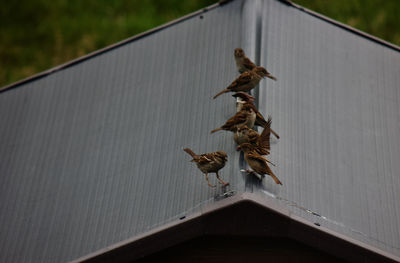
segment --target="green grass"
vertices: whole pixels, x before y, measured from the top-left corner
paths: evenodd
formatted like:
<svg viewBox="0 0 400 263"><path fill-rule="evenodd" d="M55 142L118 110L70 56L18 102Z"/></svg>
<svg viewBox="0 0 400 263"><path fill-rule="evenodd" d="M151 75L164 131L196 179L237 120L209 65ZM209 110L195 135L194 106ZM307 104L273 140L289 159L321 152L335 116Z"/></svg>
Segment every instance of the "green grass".
<svg viewBox="0 0 400 263"><path fill-rule="evenodd" d="M313 0L293 0L293 2L315 11L329 17L373 35L398 45L400 45L400 0L387 0L383 1L375 0Z"/></svg>
<svg viewBox="0 0 400 263"><path fill-rule="evenodd" d="M0 10L0 87L42 71L142 32L192 12L216 2L215 0L188 0L184 1L172 0L147 1L129 0L21 0L17 1L4 1ZM400 20L398 16L400 12L400 0L387 0L383 1L375 0L295 0L295 2L340 21L387 40L400 46Z"/></svg>
<svg viewBox="0 0 400 263"><path fill-rule="evenodd" d="M198 0L180 1L176 0L160 1L116 0L21 0L17 1L5 1L0 9L0 50L0 87L42 71L93 51L104 47L157 26L214 3L214 0Z"/></svg>

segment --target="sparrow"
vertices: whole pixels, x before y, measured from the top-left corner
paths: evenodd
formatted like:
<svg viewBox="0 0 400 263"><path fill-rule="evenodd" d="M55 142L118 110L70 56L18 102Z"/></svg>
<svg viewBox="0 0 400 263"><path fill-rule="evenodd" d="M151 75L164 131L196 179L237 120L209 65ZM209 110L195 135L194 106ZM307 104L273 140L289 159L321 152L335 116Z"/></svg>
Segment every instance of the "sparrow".
<svg viewBox="0 0 400 263"><path fill-rule="evenodd" d="M270 153L270 128L272 121L271 117L269 116L267 123L267 125L264 129L262 133L260 134L256 131L245 126L237 128L235 133L234 135L234 139L237 144L240 145L244 143L250 143L253 147L254 145L254 149L258 154L263 155L269 155Z"/></svg>
<svg viewBox="0 0 400 263"><path fill-rule="evenodd" d="M249 71L256 67L256 66L245 54L242 48L236 48L234 51L234 55L237 67L239 72L242 73Z"/></svg>
<svg viewBox="0 0 400 263"><path fill-rule="evenodd" d="M248 71L250 71L256 67L255 63L252 62L245 54L242 48L236 48L234 51L234 55L236 64L239 72L242 73ZM269 78L270 78L276 81L277 79L272 75L268 72Z"/></svg>
<svg viewBox="0 0 400 263"><path fill-rule="evenodd" d="M246 125L248 127L253 127L256 119L256 110L254 106L250 105L247 105L242 107L241 111L237 112L234 116L227 120L225 124L219 128L212 130L211 133L213 133L220 130L225 130L235 132L238 127L242 127Z"/></svg>
<svg viewBox="0 0 400 263"><path fill-rule="evenodd" d="M236 104L237 111L240 111L244 105L248 104L252 104L256 110L256 118L255 125L259 126L264 127L267 125L267 122L262 115L256 108L253 103L253 100L254 102L255 98L247 93L243 92L238 92L232 95L232 96L236 98L237 99ZM275 132L275 131L270 128L271 133L278 139L281 137Z"/></svg>
<svg viewBox="0 0 400 263"><path fill-rule="evenodd" d="M237 145L239 145L243 143L250 143L254 145L256 143L260 136L260 134L256 131L252 129L250 129L245 125L246 126L236 128L235 132L234 133L234 141L235 141Z"/></svg>
<svg viewBox="0 0 400 263"><path fill-rule="evenodd" d="M223 90L213 97L214 99L223 94L229 92L249 91L256 87L262 78L267 77L268 77L272 78L270 74L267 72L265 68L258 66L249 71L245 72L244 72L225 89Z"/></svg>
<svg viewBox="0 0 400 263"><path fill-rule="evenodd" d="M269 160L259 154L255 151L255 147L249 143L244 143L239 146L236 148L243 151L244 153L244 157L249 166L254 170L247 170L245 171L251 174L252 174L256 173L262 176L262 178L267 174L271 176L277 185L278 184L282 185L282 182L277 178L269 167L267 163L267 162L271 162Z"/></svg>
<svg viewBox="0 0 400 263"><path fill-rule="evenodd" d="M224 167L227 161L227 154L223 151L219 151L211 153L207 153L199 155L195 154L192 150L188 148L184 148L184 151L191 155L193 159L192 158L191 162L195 162L197 166L204 174L209 186L211 187L215 187L216 186L211 184L208 177L208 173L215 173L217 178L220 183L224 185L224 186L229 184L228 182L224 182L219 176L218 171Z"/></svg>

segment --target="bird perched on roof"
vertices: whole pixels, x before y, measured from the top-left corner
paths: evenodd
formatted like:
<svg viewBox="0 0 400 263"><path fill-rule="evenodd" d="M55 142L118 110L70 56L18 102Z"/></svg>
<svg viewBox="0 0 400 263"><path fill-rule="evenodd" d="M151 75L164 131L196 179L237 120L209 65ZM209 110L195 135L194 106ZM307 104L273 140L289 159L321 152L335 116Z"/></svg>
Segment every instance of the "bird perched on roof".
<svg viewBox="0 0 400 263"><path fill-rule="evenodd" d="M223 90L213 97L214 99L223 94L229 92L249 91L256 87L262 78L267 77L273 78L271 76L264 67L257 66L250 71L244 72L225 89Z"/></svg>
<svg viewBox="0 0 400 263"><path fill-rule="evenodd" d="M225 124L219 128L212 130L211 133L213 133L220 130L225 130L235 132L238 127L248 126L249 127L253 127L255 122L256 116L256 110L254 106L255 105L246 105L242 107L241 111L237 112L234 116L227 120Z"/></svg>
<svg viewBox="0 0 400 263"><path fill-rule="evenodd" d="M269 155L270 153L270 128L272 121L271 117L269 116L267 123L267 124L264 128L263 132L260 134L256 131L245 126L237 128L235 133L234 135L234 139L237 144L240 145L244 143L249 143L253 145L256 152L261 155Z"/></svg>
<svg viewBox="0 0 400 263"><path fill-rule="evenodd" d="M253 70L256 66L245 54L242 48L236 48L234 51L234 55L236 64L239 72L242 73ZM278 79L268 72L268 77L276 81Z"/></svg>
<svg viewBox="0 0 400 263"><path fill-rule="evenodd" d="M191 149L185 147L184 151L191 155L193 159L192 158L191 162L195 162L198 168L204 173L209 186L211 187L215 187L216 186L211 184L208 177L208 173L215 173L217 178L220 183L224 185L224 186L230 184L228 183L223 181L219 176L218 171L224 167L227 161L227 154L223 151L219 151L211 153L207 153L198 155L194 153Z"/></svg>
<svg viewBox="0 0 400 263"><path fill-rule="evenodd" d="M262 115L256 108L252 102L256 99L255 98L247 93L243 92L238 92L232 95L232 96L236 98L237 99L236 103L236 107L238 112L241 110L244 105L248 104L252 104L256 110L256 118L255 125L263 127L267 126L267 122ZM277 138L279 139L280 137L275 131L270 128L271 133Z"/></svg>
<svg viewBox="0 0 400 263"><path fill-rule="evenodd" d="M237 67L239 72L242 73L252 70L256 66L245 54L242 48L236 48L234 51L234 55Z"/></svg>
<svg viewBox="0 0 400 263"><path fill-rule="evenodd" d="M262 156L255 151L255 147L249 143L244 143L239 146L238 145L238 149L243 151L244 153L244 157L249 166L254 170L246 170L249 174L253 174L255 173L260 174L262 178L266 175L264 174L270 175L275 182L277 184L283 185L282 184L282 183L274 174L266 162L270 162L268 159Z"/></svg>

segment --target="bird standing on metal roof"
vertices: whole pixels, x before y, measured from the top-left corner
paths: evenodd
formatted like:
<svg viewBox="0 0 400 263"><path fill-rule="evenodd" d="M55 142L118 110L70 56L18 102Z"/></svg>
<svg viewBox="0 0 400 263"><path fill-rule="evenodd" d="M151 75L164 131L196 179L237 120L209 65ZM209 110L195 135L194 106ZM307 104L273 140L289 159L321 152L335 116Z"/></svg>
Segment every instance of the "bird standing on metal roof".
<svg viewBox="0 0 400 263"><path fill-rule="evenodd" d="M249 143L251 144L256 148L254 149L258 154L263 155L269 155L270 153L270 136L271 132L270 128L272 121L271 117L269 116L267 123L267 124L264 128L263 132L260 134L256 131L245 126L237 128L237 129L234 135L234 139L237 144L240 145L244 143Z"/></svg>
<svg viewBox="0 0 400 263"><path fill-rule="evenodd" d="M254 106L255 105L246 105L242 107L241 111L237 112L234 116L227 120L225 124L219 128L212 130L211 133L213 133L220 130L225 130L235 132L238 127L242 127L245 126L253 128L256 118L256 110Z"/></svg>
<svg viewBox="0 0 400 263"><path fill-rule="evenodd" d="M253 70L256 66L245 54L242 48L236 48L234 51L234 55L236 64L239 72L242 73ZM273 75L268 72L268 77L276 81L277 79Z"/></svg>
<svg viewBox="0 0 400 263"><path fill-rule="evenodd" d="M251 90L256 87L262 78L267 77L272 78L270 74L267 72L265 68L257 66L253 70L249 71L243 73L226 88L213 97L214 99L223 94L229 92L236 92L243 91L247 92Z"/></svg>
<svg viewBox="0 0 400 263"><path fill-rule="evenodd" d="M261 179L266 175L264 174L270 175L275 182L277 184L283 185L282 184L282 183L274 174L266 162L270 162L268 159L262 156L255 151L255 147L249 143L244 143L239 146L238 145L238 149L243 151L244 153L244 157L249 166L254 170L244 170L250 174L254 174L256 173L260 175L261 175Z"/></svg>
<svg viewBox="0 0 400 263"><path fill-rule="evenodd" d="M255 98L247 93L243 92L238 92L232 95L232 96L236 98L237 99L236 104L236 108L238 113L242 108L244 104L245 105L249 104L253 105L256 110L256 118L255 125L263 127L267 126L267 122L262 115L256 108L253 102ZM270 128L271 133L278 139L281 137L271 128Z"/></svg>
<svg viewBox="0 0 400 263"><path fill-rule="evenodd" d="M211 184L208 177L208 173L215 173L217 178L220 183L224 185L224 186L229 184L228 182L224 182L219 176L218 171L224 167L227 161L227 155L224 151L220 151L198 155L194 153L191 149L185 147L184 151L191 155L193 159L192 158L191 162L195 162L198 168L204 173L209 186L211 187L215 187L216 186Z"/></svg>

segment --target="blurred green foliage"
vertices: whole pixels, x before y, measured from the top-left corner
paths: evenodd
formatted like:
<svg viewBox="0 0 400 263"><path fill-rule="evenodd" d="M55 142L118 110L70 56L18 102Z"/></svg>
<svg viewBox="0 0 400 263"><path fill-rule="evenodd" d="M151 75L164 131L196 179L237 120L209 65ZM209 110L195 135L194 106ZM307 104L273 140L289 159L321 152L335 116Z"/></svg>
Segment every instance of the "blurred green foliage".
<svg viewBox="0 0 400 263"><path fill-rule="evenodd" d="M131 0L11 0L2 2L0 10L0 87L42 71L88 53L119 41L214 3L215 0L152 0L145 1ZM400 37L399 0L329 0L294 0L299 4L399 45Z"/></svg>
<svg viewBox="0 0 400 263"><path fill-rule="evenodd" d="M216 0L159 0L155 1L123 0L12 0L3 1L0 10L0 87L10 83L29 76L124 39L214 3Z"/></svg>
<svg viewBox="0 0 400 263"><path fill-rule="evenodd" d="M292 0L296 3L310 9L346 24L395 44L400 46L400 0L385 0L381 1L377 0Z"/></svg>

